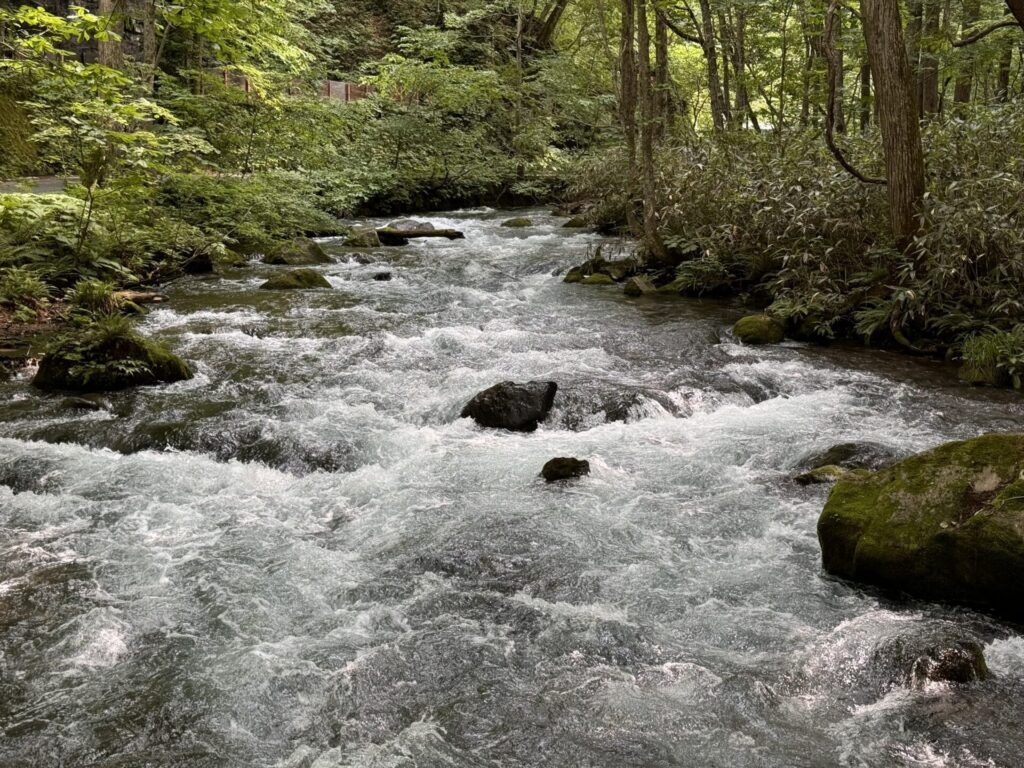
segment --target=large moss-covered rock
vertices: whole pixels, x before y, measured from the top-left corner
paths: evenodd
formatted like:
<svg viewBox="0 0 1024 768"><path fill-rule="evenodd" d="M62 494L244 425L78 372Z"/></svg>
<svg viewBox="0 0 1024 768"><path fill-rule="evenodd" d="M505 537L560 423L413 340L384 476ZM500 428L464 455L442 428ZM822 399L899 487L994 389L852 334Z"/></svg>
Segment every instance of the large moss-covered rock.
<svg viewBox="0 0 1024 768"><path fill-rule="evenodd" d="M332 263L332 260L319 243L307 238L299 238L291 241L274 244L264 258L263 263L271 265L298 266L312 266Z"/></svg>
<svg viewBox="0 0 1024 768"><path fill-rule="evenodd" d="M323 275L313 269L298 269L273 277L261 286L261 290L296 290L330 288L332 287Z"/></svg>
<svg viewBox="0 0 1024 768"><path fill-rule="evenodd" d="M353 230L347 237L344 242L344 247L359 248L374 248L381 247L381 240L376 230L368 229L370 230Z"/></svg>
<svg viewBox="0 0 1024 768"><path fill-rule="evenodd" d="M604 274L593 274L583 279L582 284L590 286L596 286L615 285L615 280L610 275Z"/></svg>
<svg viewBox="0 0 1024 768"><path fill-rule="evenodd" d="M567 221L563 226L563 228L570 229L579 229L586 228L588 225L587 219L582 216L576 216Z"/></svg>
<svg viewBox="0 0 1024 768"><path fill-rule="evenodd" d="M48 391L68 391L84 393L118 391L132 387L176 382L191 379L194 373L186 363L160 344L122 327L115 329L96 327L64 338L55 343L44 356L32 384L37 388Z"/></svg>
<svg viewBox="0 0 1024 768"><path fill-rule="evenodd" d="M760 345L777 344L783 341L785 334L783 326L772 318L766 315L754 315L743 318L735 324L733 331L737 339L746 345Z"/></svg>
<svg viewBox="0 0 1024 768"><path fill-rule="evenodd" d="M836 576L901 591L929 599L964 603L1024 618L1024 434L990 435L943 446L863 477L848 476L836 485L818 523L824 568Z"/></svg>
<svg viewBox="0 0 1024 768"><path fill-rule="evenodd" d="M633 277L626 281L624 288L625 295L632 297L638 297L649 294L653 294L657 292L657 288L649 277L641 275Z"/></svg>
<svg viewBox="0 0 1024 768"><path fill-rule="evenodd" d="M518 217L510 219L503 222L501 226L505 228L527 228L533 226L532 222L529 218L523 217Z"/></svg>

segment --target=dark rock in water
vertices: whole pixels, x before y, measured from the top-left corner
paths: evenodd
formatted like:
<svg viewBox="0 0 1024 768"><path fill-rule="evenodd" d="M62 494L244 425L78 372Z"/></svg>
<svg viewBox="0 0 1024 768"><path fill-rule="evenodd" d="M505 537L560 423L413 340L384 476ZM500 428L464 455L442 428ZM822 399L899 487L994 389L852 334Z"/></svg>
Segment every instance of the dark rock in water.
<svg viewBox="0 0 1024 768"><path fill-rule="evenodd" d="M382 272L374 275L373 280L380 282L385 282L392 281L393 277L392 273L388 272Z"/></svg>
<svg viewBox="0 0 1024 768"><path fill-rule="evenodd" d="M483 427L523 432L531 432L536 430L539 424L545 420L551 411L558 388L555 382L531 382L524 384L504 382L476 395L464 409L461 414L461 418L471 418Z"/></svg>
<svg viewBox="0 0 1024 768"><path fill-rule="evenodd" d="M556 458L548 462L544 467L541 473L546 482L551 483L581 478L590 474L590 465L588 461L571 458Z"/></svg>
<svg viewBox="0 0 1024 768"><path fill-rule="evenodd" d="M747 345L768 345L781 343L785 337L785 331L781 324L767 315L754 315L743 318L735 324L733 331L738 340Z"/></svg>
<svg viewBox="0 0 1024 768"><path fill-rule="evenodd" d="M986 680L990 675L981 644L973 640L961 641L952 646L932 648L916 659L911 670L911 682L916 687L920 687L930 682L944 682L958 684L968 684L973 682Z"/></svg>
<svg viewBox="0 0 1024 768"><path fill-rule="evenodd" d="M193 374L188 365L160 344L130 331L115 334L93 329L60 340L43 358L32 384L39 389L50 391L98 392L123 390L131 387L170 383L191 379Z"/></svg>
<svg viewBox="0 0 1024 768"><path fill-rule="evenodd" d="M528 218L524 217L516 217L505 221L500 225L504 228L528 228L533 226L533 222Z"/></svg>
<svg viewBox="0 0 1024 768"><path fill-rule="evenodd" d="M904 592L924 598L972 605L1024 618L1024 434L996 434L942 446L863 477L843 479L834 489L817 523L825 571L840 577Z"/></svg>
<svg viewBox="0 0 1024 768"><path fill-rule="evenodd" d="M332 287L323 275L313 269L298 269L272 278L261 286L261 290L285 290L328 289Z"/></svg>
<svg viewBox="0 0 1024 768"><path fill-rule="evenodd" d="M814 470L830 466L836 466L846 469L866 469L877 470L893 464L898 458L897 452L881 443L865 442L851 442L835 445L827 450L807 455L800 460L799 465L803 469Z"/></svg>
<svg viewBox="0 0 1024 768"><path fill-rule="evenodd" d="M348 235L343 244L345 247L358 248L376 248L382 245L380 238L375 230L370 229L368 230L354 230Z"/></svg>
<svg viewBox="0 0 1024 768"><path fill-rule="evenodd" d="M212 254L208 251L203 251L193 255L183 263L182 268L185 273L191 275L196 275L209 274L214 272L214 264Z"/></svg>
<svg viewBox="0 0 1024 768"><path fill-rule="evenodd" d="M69 397L61 401L61 406L66 409L72 410L99 411L108 410L109 404L100 399L80 397Z"/></svg>
<svg viewBox="0 0 1024 768"><path fill-rule="evenodd" d="M373 264L377 262L375 258L367 254L357 253L349 257L358 264L364 266Z"/></svg>
<svg viewBox="0 0 1024 768"><path fill-rule="evenodd" d="M428 229L399 229L383 228L376 231L379 243L384 246L399 247L408 245L410 240L426 238L444 238L450 240L466 239L464 233L450 229L436 229L432 227Z"/></svg>
<svg viewBox="0 0 1024 768"><path fill-rule="evenodd" d="M286 266L313 266L334 263L320 245L311 239L300 238L289 242L276 244L264 258L262 262L269 265Z"/></svg>

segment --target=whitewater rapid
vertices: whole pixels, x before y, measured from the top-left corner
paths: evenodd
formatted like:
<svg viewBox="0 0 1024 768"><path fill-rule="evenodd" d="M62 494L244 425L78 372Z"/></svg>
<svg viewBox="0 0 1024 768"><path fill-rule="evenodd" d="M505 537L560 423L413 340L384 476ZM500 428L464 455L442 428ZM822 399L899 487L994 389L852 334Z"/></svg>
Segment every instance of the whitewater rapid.
<svg viewBox="0 0 1024 768"><path fill-rule="evenodd" d="M532 229L502 229L509 212L479 210L424 217L436 226L465 230L465 241L425 241L372 253L374 264L328 242L336 263L322 267L333 291L270 294L256 289L281 267L259 266L181 282L142 325L197 367L193 381L110 396L100 412L70 411L61 398L32 392L24 376L0 387L0 767L337 768L346 766L715 766L743 768L842 766L1019 766L1024 760L1024 641L1017 628L968 611L888 598L824 577L814 528L827 492L791 482L802 456L845 441L875 441L902 455L989 430L1020 430L1024 413L1016 394L964 389L944 365L875 352L790 345L754 350L735 344L727 330L742 310L725 304L664 298L626 299L618 289L565 285L558 276L598 246L627 247L560 227L562 220L536 210ZM946 628L972 631L983 641L994 679L970 686L914 689L891 680L881 643ZM500 381L556 380L562 388L551 420L532 436L486 431L457 416L473 394ZM547 486L536 475L556 455L589 459L593 475L569 486Z"/></svg>

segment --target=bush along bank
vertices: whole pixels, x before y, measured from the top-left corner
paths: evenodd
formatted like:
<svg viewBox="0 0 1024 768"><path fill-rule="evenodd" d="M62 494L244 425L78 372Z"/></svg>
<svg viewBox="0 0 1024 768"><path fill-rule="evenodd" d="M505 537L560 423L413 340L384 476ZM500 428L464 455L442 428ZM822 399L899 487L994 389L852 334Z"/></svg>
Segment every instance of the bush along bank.
<svg viewBox="0 0 1024 768"><path fill-rule="evenodd" d="M919 234L905 251L891 245L885 187L864 185L838 168L818 136L801 134L784 137L745 133L663 149L658 158L657 228L672 261L653 267L642 256L635 272L648 278L659 293L698 297L737 297L781 325L789 339L823 343L845 339L959 362L963 381L977 385L1021 387L1024 377L1024 212L1024 170L1014 152L1024 131L1024 106L1010 105L980 111L969 120L935 121L925 127L930 177ZM573 193L585 206L589 223L603 233L638 233L642 213L623 180L629 178L624 156L611 153L582 164ZM847 136L853 161L863 169L878 171L877 135ZM583 266L583 271L605 272L599 264Z"/></svg>

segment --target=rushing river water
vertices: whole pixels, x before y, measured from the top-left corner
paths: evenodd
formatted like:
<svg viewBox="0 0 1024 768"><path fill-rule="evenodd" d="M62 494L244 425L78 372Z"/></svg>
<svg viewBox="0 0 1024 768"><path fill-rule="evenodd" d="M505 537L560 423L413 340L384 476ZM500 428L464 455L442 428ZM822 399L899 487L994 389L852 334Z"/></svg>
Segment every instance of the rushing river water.
<svg viewBox="0 0 1024 768"><path fill-rule="evenodd" d="M0 761L2 768L159 767L332 768L343 766L716 766L735 768L809 766L1021 766L1024 760L1024 642L1017 629L976 614L929 604L896 602L822 576L815 527L827 490L798 488L790 478L806 453L852 439L882 443L901 455L985 431L1020 429L1024 413L1016 395L963 389L945 366L881 353L790 345L756 350L735 345L727 332L739 310L711 303L623 297L619 289L566 286L553 274L581 261L600 238L557 228L561 220L534 211L535 229L501 229L502 213L479 210L430 219L466 231L465 242L428 241L375 253L378 264L362 264L336 247L338 263L323 268L335 291L260 293L259 283L280 268L264 267L182 282L143 325L197 365L194 381L111 396L104 411L73 411L60 398L33 393L24 378L0 385ZM980 637L995 678L969 686L912 688L895 679L884 648L956 626ZM562 388L550 423L528 436L482 430L457 415L474 392L510 380L556 380ZM536 476L547 459L565 455L590 459L593 475L575 484L548 487Z"/></svg>

